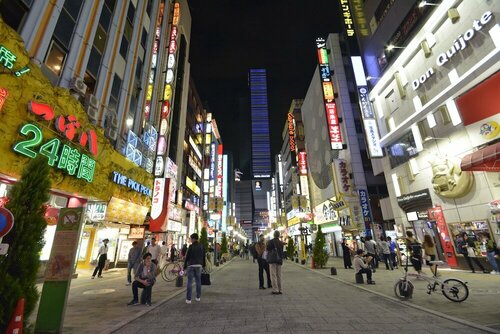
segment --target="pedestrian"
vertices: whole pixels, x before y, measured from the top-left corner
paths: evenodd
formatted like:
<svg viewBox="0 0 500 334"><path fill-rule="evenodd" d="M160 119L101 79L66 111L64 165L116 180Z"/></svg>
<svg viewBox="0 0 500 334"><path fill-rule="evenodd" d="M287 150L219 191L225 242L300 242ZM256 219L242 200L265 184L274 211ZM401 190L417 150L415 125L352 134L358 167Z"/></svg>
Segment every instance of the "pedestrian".
<svg viewBox="0 0 500 334"><path fill-rule="evenodd" d="M431 267L430 268L433 275L433 276L437 276L436 275L437 264L431 263L436 260L436 256L435 245L433 241L431 236L429 234L425 234L424 236L424 240L422 244L424 251L426 259L426 264Z"/></svg>
<svg viewBox="0 0 500 334"><path fill-rule="evenodd" d="M406 231L407 236L405 240L407 248L409 251L410 260L415 270L420 274L422 274L422 247L411 231Z"/></svg>
<svg viewBox="0 0 500 334"><path fill-rule="evenodd" d="M181 258L185 258L188 248L187 244L185 244L187 243L183 244L183 246L182 246L180 254Z"/></svg>
<svg viewBox="0 0 500 334"><path fill-rule="evenodd" d="M156 273L157 269L156 265L152 261L152 255L151 253L144 254L142 263L140 264L136 273L135 274L135 279L132 285L133 299L127 305L136 305L139 303L138 294L138 289L140 288L144 289L141 295L141 304L145 304L147 306L151 306L151 302L152 288L156 280Z"/></svg>
<svg viewBox="0 0 500 334"><path fill-rule="evenodd" d="M148 253L150 253L152 257L152 261L157 267L158 265L158 260L160 253L161 249L159 245L156 242L156 238L153 237L151 240L151 245L149 245L148 249Z"/></svg>
<svg viewBox="0 0 500 334"><path fill-rule="evenodd" d="M266 249L268 252L267 260L266 260L269 264L269 269L271 276L272 287L273 289L272 294L282 294L281 269L283 262L283 243L279 240L280 232L276 230L274 233L274 238L267 243ZM270 253L275 251L277 253L277 257L273 259Z"/></svg>
<svg viewBox="0 0 500 334"><path fill-rule="evenodd" d="M175 261L177 254L177 250L175 244L172 244L170 250L170 260L171 262L175 262Z"/></svg>
<svg viewBox="0 0 500 334"><path fill-rule="evenodd" d="M251 244L249 248L251 254L253 258L253 262L254 264L257 258L257 255L255 249L255 242Z"/></svg>
<svg viewBox="0 0 500 334"><path fill-rule="evenodd" d="M353 269L352 267L351 254L351 250L349 246L347 244L347 239L345 238L343 238L341 245L342 246L344 265L345 269Z"/></svg>
<svg viewBox="0 0 500 334"><path fill-rule="evenodd" d="M386 237L388 244L389 242L389 247L391 258L393 268L396 268L396 270L398 266L397 259L397 243L390 238L392 237Z"/></svg>
<svg viewBox="0 0 500 334"><path fill-rule="evenodd" d="M266 272L267 280L267 287L270 288L272 287L270 274L269 269L269 265L263 257L264 252L266 249L266 245L264 240L264 236L262 233L259 237L259 242L255 244L255 249L258 266L259 289L266 289L264 285L264 281L263 274L264 270Z"/></svg>
<svg viewBox="0 0 500 334"><path fill-rule="evenodd" d="M160 264L159 268L161 269L167 263L168 255L168 246L167 246L165 241L162 241L162 245L160 248Z"/></svg>
<svg viewBox="0 0 500 334"><path fill-rule="evenodd" d="M137 241L133 241L132 243L132 247L129 251L128 255L127 272L127 284L125 285L131 285L132 283L132 278L131 273L133 268L134 272L134 277L137 272L138 267L141 261L141 250Z"/></svg>
<svg viewBox="0 0 500 334"><path fill-rule="evenodd" d="M381 254L385 264L387 270L394 270L393 265L391 260L391 256L389 244L387 241L385 236L381 236L380 239L379 244L380 248L379 253Z"/></svg>
<svg viewBox="0 0 500 334"><path fill-rule="evenodd" d="M377 248L376 243L372 238L371 236L367 236L366 235L364 244L367 256L371 257L373 259L367 264L374 270L377 266Z"/></svg>
<svg viewBox="0 0 500 334"><path fill-rule="evenodd" d="M494 270L489 273L492 274L496 274L496 275L500 274L499 266L495 258L496 253L498 253L498 249L496 244L492 238L488 238L487 236L483 236L483 242L485 243L486 247L487 254L487 258L493 269Z"/></svg>
<svg viewBox="0 0 500 334"><path fill-rule="evenodd" d="M468 234L464 231L462 234L462 239L459 243L459 248L461 253L464 257L472 272L473 273L475 273L475 270L471 260L472 259L477 266L484 272L482 273L489 273L479 261L476 256L475 251L475 245L473 239L469 238Z"/></svg>
<svg viewBox="0 0 500 334"><path fill-rule="evenodd" d="M184 263L184 271L187 271L188 279L187 283L186 302L187 304L191 304L192 293L192 289L193 277L196 285L196 296L195 300L200 302L201 298L201 270L206 267L205 252L204 248L202 244L198 242L199 237L197 233L194 233L190 235L191 243L187 251Z"/></svg>
<svg viewBox="0 0 500 334"><path fill-rule="evenodd" d="M109 241L110 240L106 238L103 240L103 244L99 249L96 260L98 261L97 265L94 270L93 274L91 278L94 279L96 275L97 274L98 274L98 278L102 278L102 271L105 266L107 258L108 247L107 245Z"/></svg>
<svg viewBox="0 0 500 334"><path fill-rule="evenodd" d="M246 244L245 245L244 249L245 255L245 259L248 260L249 258L249 247L248 243Z"/></svg>
<svg viewBox="0 0 500 334"><path fill-rule="evenodd" d="M376 283L372 279L372 271L369 265L370 264L372 260L372 256L369 256L363 257L364 252L362 249L358 249L355 256L353 261L354 267L356 274L361 274L365 273L367 276L367 284L368 284L372 285Z"/></svg>

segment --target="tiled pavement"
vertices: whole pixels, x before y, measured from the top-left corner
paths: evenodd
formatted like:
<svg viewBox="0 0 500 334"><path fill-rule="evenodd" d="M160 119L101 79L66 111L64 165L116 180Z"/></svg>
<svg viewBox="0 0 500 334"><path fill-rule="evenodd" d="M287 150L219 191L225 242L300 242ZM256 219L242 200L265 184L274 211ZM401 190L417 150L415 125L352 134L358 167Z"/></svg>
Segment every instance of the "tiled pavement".
<svg viewBox="0 0 500 334"><path fill-rule="evenodd" d="M339 269L339 276L330 276L326 270L312 271L293 263L286 263L283 267L284 295L270 295L270 290L257 290L257 266L250 261L236 259L213 275L214 279L213 286L203 287L202 302L187 305L183 293L163 303L122 327L114 326L115 333L265 333L362 333L366 332L379 333L484 333L480 325L473 327L467 325L467 321L460 322L410 306L420 304L420 298L429 298L434 306L444 313L457 308L469 309L478 307L484 310L493 310L498 315L500 301L497 297L495 303L481 303L482 297L475 299L473 293L470 301L460 304L450 302L440 295L427 296L418 283L414 298L411 302L395 301L382 295L392 296L392 286L399 273L378 270L376 275L377 285L363 287L381 294L366 291L340 281L353 282L354 276L353 271ZM495 286L495 280L500 281L497 276L489 275L487 284L483 283L482 287ZM124 312L136 309L142 311L144 307L129 307ZM470 281L483 278L471 277ZM335 259L332 264L339 264Z"/></svg>

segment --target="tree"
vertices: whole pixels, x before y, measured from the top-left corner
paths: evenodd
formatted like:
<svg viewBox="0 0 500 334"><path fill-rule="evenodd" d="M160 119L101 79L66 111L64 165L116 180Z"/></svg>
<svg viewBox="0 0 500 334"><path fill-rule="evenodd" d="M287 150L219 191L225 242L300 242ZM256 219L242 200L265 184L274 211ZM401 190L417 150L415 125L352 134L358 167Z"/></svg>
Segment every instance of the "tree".
<svg viewBox="0 0 500 334"><path fill-rule="evenodd" d="M313 257L314 263L316 268L323 268L326 264L328 260L328 253L324 250L325 244L325 239L324 235L321 230L321 226L319 225L317 230L316 237L313 249Z"/></svg>
<svg viewBox="0 0 500 334"><path fill-rule="evenodd" d="M0 306L0 333L5 331L19 298L25 298L24 319L27 321L37 302L39 296L35 284L40 262L39 256L44 244L43 240L46 224L44 217L45 209L44 203L49 200L50 181L48 177L50 168L46 157L39 155L25 166L20 179L12 188L6 208L11 211L14 217L14 225L10 233L4 237L3 242L9 244L8 254L4 258L0 258Z"/></svg>
<svg viewBox="0 0 500 334"><path fill-rule="evenodd" d="M208 241L208 235L206 227L203 227L201 230L200 242L203 246L206 253L208 253L209 244Z"/></svg>
<svg viewBox="0 0 500 334"><path fill-rule="evenodd" d="M224 254L228 253L228 242L227 238L226 233L223 233L223 235L221 243L221 253Z"/></svg>
<svg viewBox="0 0 500 334"><path fill-rule="evenodd" d="M286 249L287 254L289 259L293 259L295 252L295 247L294 243L293 238L289 237L288 242Z"/></svg>

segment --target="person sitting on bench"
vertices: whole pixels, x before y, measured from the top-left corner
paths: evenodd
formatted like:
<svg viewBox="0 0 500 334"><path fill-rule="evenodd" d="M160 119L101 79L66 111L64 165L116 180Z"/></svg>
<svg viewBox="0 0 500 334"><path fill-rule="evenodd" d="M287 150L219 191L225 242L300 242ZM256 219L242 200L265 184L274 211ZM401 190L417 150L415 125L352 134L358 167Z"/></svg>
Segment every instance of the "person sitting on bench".
<svg viewBox="0 0 500 334"><path fill-rule="evenodd" d="M372 271L369 266L368 264L372 259L371 255L363 259L363 255L364 251L362 249L358 249L354 258L353 263L356 274L356 275L366 273L367 277L367 284L375 284L375 283L372 279Z"/></svg>

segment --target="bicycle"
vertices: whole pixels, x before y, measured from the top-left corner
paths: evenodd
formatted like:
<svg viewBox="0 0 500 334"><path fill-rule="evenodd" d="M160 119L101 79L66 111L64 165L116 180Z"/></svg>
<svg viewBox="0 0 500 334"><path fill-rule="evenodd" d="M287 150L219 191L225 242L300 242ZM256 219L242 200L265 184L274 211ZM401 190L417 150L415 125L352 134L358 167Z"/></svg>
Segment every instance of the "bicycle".
<svg viewBox="0 0 500 334"><path fill-rule="evenodd" d="M414 286L407 276L417 277L415 278L424 280L428 283L427 288L427 295L440 289L443 295L449 300L455 302L463 302L468 298L469 290L467 286L467 282L463 282L462 280L455 278L449 278L442 281L437 278L437 266L445 263L442 261L431 261L428 263L436 265L436 270L434 276L428 276L417 273L408 273L408 259L404 268L405 274L394 284L394 292L397 297L402 300L407 300L413 297L412 296Z"/></svg>
<svg viewBox="0 0 500 334"><path fill-rule="evenodd" d="M183 272L183 266L184 264L182 260L176 260L178 261L168 263L162 267L161 273L162 279L168 282L175 280L180 273Z"/></svg>

